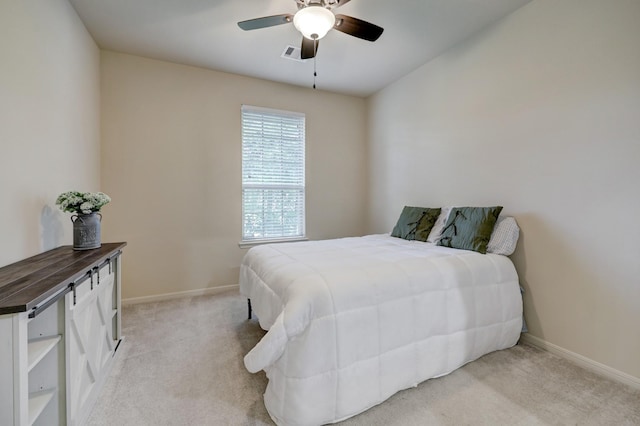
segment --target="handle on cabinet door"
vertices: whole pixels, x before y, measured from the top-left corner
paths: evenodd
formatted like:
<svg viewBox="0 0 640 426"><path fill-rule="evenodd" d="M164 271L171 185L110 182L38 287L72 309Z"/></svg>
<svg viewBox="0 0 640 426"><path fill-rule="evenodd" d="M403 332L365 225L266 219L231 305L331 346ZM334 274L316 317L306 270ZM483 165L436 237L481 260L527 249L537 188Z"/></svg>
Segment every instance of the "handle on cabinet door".
<svg viewBox="0 0 640 426"><path fill-rule="evenodd" d="M73 291L73 304L75 307L76 301L76 287L77 287L88 279L91 279L91 290L93 290L93 269L90 269L82 276L77 280L70 283L68 287L69 291Z"/></svg>

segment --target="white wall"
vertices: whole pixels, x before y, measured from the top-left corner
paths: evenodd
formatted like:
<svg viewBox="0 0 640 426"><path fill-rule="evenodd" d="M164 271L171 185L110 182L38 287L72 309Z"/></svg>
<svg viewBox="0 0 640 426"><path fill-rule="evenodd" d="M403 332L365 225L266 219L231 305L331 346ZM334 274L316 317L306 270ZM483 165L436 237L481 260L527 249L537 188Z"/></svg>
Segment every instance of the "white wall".
<svg viewBox="0 0 640 426"><path fill-rule="evenodd" d="M102 51L102 182L104 189L113 199L103 221L103 239L127 241L123 285L123 298L132 298L237 284L241 259L245 252L238 247L241 236L241 137L240 108L244 104L302 112L306 114L306 157L307 233L311 240L362 234L366 231L366 101L360 98L339 95L107 51Z"/></svg>
<svg viewBox="0 0 640 426"><path fill-rule="evenodd" d="M49 249L72 242L72 227L68 214L62 213L54 204L59 193L73 189L93 191L99 190L99 50L73 9L66 0L34 0L30 1L0 1L0 267Z"/></svg>
<svg viewBox="0 0 640 426"><path fill-rule="evenodd" d="M492 27L456 47L373 96L369 103L371 231L390 231L404 204L431 206L454 205L505 205L505 213L515 215L523 231L514 260L526 292L525 313L532 335L630 375L640 378L640 189L640 3L636 0L535 0Z"/></svg>

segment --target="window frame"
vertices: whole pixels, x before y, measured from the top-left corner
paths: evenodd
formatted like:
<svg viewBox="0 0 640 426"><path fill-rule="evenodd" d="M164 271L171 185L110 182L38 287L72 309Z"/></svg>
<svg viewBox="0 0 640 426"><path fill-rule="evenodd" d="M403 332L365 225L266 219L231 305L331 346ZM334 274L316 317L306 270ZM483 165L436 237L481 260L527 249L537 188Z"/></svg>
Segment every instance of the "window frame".
<svg viewBox="0 0 640 426"><path fill-rule="evenodd" d="M244 248L256 245L282 242L303 241L308 240L306 233L306 114L298 112L242 104L241 109L241 201L242 206L241 223L241 239L239 243L240 248ZM302 130L301 147L302 185L293 185L284 183L276 184L265 184L245 183L245 156L244 152L245 146L245 111L249 113L276 116L287 119L296 118L301 120ZM245 239L246 234L245 229L245 188L254 189L292 189L301 190L302 194L302 200L299 219L301 223L301 234L293 236L266 237Z"/></svg>

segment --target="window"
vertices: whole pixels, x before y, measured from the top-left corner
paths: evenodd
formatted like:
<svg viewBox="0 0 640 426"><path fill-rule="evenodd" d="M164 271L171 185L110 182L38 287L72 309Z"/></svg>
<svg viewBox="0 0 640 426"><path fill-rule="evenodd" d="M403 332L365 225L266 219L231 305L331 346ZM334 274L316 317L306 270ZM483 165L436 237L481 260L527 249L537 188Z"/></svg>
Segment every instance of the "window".
<svg viewBox="0 0 640 426"><path fill-rule="evenodd" d="M243 217L242 242L259 242L265 240L298 239L305 237L305 114L276 110L242 105L242 213Z"/></svg>

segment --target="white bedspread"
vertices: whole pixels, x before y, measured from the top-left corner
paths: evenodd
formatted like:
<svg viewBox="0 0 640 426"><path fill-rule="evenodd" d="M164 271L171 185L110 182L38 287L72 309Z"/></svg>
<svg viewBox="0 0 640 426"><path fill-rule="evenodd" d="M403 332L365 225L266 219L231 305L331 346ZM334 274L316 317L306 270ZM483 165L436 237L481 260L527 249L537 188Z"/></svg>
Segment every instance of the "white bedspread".
<svg viewBox="0 0 640 426"><path fill-rule="evenodd" d="M266 370L269 381L264 397L266 407L274 421L280 425L316 425L336 422L352 416L382 402L400 390L415 386L424 380L444 375L487 353L513 346L518 340L522 324L522 303L516 271L510 259L504 256L453 249L381 235L365 237L257 246L249 250L242 263L240 273L240 293L249 298L262 328L269 331L245 357L245 367L252 372Z"/></svg>

